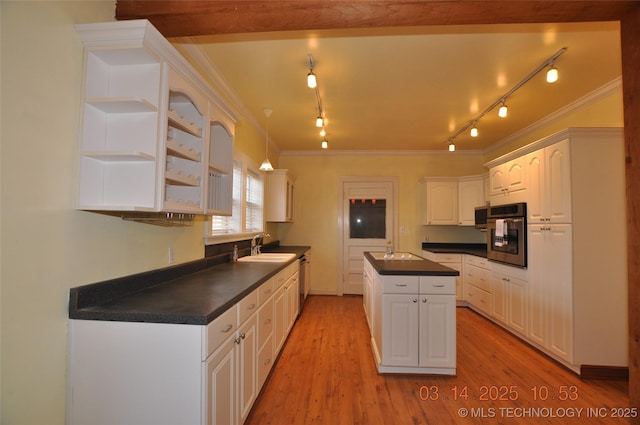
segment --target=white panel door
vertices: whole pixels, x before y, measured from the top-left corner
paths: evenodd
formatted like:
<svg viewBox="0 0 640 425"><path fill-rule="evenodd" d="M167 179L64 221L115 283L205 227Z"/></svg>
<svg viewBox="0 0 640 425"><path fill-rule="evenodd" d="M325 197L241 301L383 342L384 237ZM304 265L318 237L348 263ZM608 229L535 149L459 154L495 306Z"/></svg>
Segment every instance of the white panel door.
<svg viewBox="0 0 640 425"><path fill-rule="evenodd" d="M342 182L342 240L341 279L341 294L363 294L363 253L368 251L377 252L384 252L390 244L395 247L397 243L395 211L396 207L395 193L397 184L391 179L363 178L355 180L346 180Z"/></svg>

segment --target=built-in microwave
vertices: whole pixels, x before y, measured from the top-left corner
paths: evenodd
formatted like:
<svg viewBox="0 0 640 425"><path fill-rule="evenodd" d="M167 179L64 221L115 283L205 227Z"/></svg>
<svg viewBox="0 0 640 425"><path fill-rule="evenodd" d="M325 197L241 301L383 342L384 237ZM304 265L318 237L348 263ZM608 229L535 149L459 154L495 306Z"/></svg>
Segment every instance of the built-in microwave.
<svg viewBox="0 0 640 425"><path fill-rule="evenodd" d="M475 210L475 228L478 229L487 229L488 208L487 206L483 206L481 207L476 207Z"/></svg>
<svg viewBox="0 0 640 425"><path fill-rule="evenodd" d="M495 261L518 267L527 268L527 236L526 213L526 203L518 203L516 204L511 204L489 207L487 223L487 256L489 260Z"/></svg>

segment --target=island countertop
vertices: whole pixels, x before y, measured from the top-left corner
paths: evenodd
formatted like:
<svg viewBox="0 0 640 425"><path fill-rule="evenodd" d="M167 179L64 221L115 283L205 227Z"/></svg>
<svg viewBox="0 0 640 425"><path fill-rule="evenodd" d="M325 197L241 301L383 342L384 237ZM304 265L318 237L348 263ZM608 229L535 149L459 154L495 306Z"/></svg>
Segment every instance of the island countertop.
<svg viewBox="0 0 640 425"><path fill-rule="evenodd" d="M406 275L429 276L459 276L458 271L440 264L423 258L415 254L411 253L412 259L402 259L400 254L395 255L391 258L376 259L381 253L364 252L365 257L380 275Z"/></svg>

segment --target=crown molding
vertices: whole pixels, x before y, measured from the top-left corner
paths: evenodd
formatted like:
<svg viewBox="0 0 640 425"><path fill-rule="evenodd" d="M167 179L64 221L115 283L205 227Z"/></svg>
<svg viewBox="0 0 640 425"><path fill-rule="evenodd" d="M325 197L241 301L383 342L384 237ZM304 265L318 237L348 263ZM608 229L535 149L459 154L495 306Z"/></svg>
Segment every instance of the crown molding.
<svg viewBox="0 0 640 425"><path fill-rule="evenodd" d="M365 156L437 156L484 156L483 152L479 150L469 150L450 152L447 150L324 150L320 151L300 150L296 151L292 150L290 151L282 151L280 154L281 157L286 156L356 156L360 157Z"/></svg>

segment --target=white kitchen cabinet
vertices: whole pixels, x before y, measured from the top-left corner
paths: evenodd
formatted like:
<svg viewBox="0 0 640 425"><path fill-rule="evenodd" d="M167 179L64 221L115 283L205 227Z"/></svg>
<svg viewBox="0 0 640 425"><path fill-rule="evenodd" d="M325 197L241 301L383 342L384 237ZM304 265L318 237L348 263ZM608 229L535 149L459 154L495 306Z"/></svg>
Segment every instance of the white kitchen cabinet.
<svg viewBox="0 0 640 425"><path fill-rule="evenodd" d="M456 283L456 302L461 302L463 299L464 290L463 292L463 254L451 253L436 253L424 250L422 252L424 258L441 264L451 268L459 272L459 275L455 277Z"/></svg>
<svg viewBox="0 0 640 425"><path fill-rule="evenodd" d="M425 178L421 179L422 187L422 225L448 225L475 226L475 208L486 204L485 197L485 188L483 176L466 176L464 177L440 178Z"/></svg>
<svg viewBox="0 0 640 425"><path fill-rule="evenodd" d="M275 290L274 301L274 334L273 347L274 359L282 348L287 336L295 321L298 313L299 293L298 264L297 262L280 273L274 279L274 286Z"/></svg>
<svg viewBox="0 0 640 425"><path fill-rule="evenodd" d="M528 322L527 311L528 302L527 285L526 281L499 272L493 271L492 276L492 315L513 331L527 336L527 326Z"/></svg>
<svg viewBox="0 0 640 425"><path fill-rule="evenodd" d="M129 423L144 425L180 424L191 425L236 425L244 422L275 360L273 340L276 310L274 306L274 290L277 281L284 291L285 313L280 312L282 318L287 318L281 327L285 340L297 313L297 283L298 263L294 262L205 326L178 324L89 320L69 320L69 372L68 423L106 425Z"/></svg>
<svg viewBox="0 0 640 425"><path fill-rule="evenodd" d="M474 309L488 315L492 315L492 287L490 267L487 259L471 255L465 255L464 274L463 284L464 286L464 300Z"/></svg>
<svg viewBox="0 0 640 425"><path fill-rule="evenodd" d="M521 202L525 201L527 186L527 178L525 157L518 157L504 163L491 167L489 173L490 201L492 205L497 205L509 203Z"/></svg>
<svg viewBox="0 0 640 425"><path fill-rule="evenodd" d="M458 183L458 225L463 226L475 226L475 208L481 206L485 205L484 180L482 176L469 176L471 177L459 178Z"/></svg>
<svg viewBox="0 0 640 425"><path fill-rule="evenodd" d="M526 155L527 168L528 172L529 189L527 206L528 224L542 223L571 223L571 184L570 161L570 140L564 140Z"/></svg>
<svg viewBox="0 0 640 425"><path fill-rule="evenodd" d="M458 225L458 185L457 180L428 179L425 183L423 197L423 225Z"/></svg>
<svg viewBox="0 0 640 425"><path fill-rule="evenodd" d="M379 373L416 373L455 374L456 366L456 309L454 276L430 276L380 275L376 272L373 282L372 346Z"/></svg>
<svg viewBox="0 0 640 425"><path fill-rule="evenodd" d="M265 218L269 222L294 222L294 182L286 169L276 169L266 174Z"/></svg>
<svg viewBox="0 0 640 425"><path fill-rule="evenodd" d="M218 163L208 161L213 157L229 157L222 162L229 163L232 150L210 140L211 122L224 123L231 140L237 118L228 108L212 108L220 103L220 98L194 69L147 20L76 25L76 29L82 40L85 49L82 117L81 121L77 209L127 212L129 216L150 217L149 213L170 213L203 214L215 211L230 213L230 175L228 169L221 170L229 177L222 183L210 177Z"/></svg>
<svg viewBox="0 0 640 425"><path fill-rule="evenodd" d="M573 363L573 287L572 264L572 226L568 224L533 224L529 226L529 240L530 276L531 288L529 292L530 318L531 326L528 334L531 339L564 360Z"/></svg>
<svg viewBox="0 0 640 425"><path fill-rule="evenodd" d="M234 138L233 131L234 127L232 123L223 123L218 120L222 115L214 105L210 105L209 151L208 174L208 178L206 183L207 215L232 215L233 181L233 144Z"/></svg>

